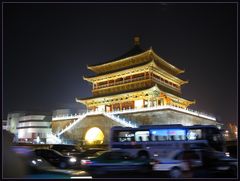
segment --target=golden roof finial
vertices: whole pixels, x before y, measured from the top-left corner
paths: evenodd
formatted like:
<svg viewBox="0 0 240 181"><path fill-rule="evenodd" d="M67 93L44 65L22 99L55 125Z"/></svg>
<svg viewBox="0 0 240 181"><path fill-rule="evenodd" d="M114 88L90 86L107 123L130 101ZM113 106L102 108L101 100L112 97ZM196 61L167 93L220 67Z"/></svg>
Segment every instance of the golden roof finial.
<svg viewBox="0 0 240 181"><path fill-rule="evenodd" d="M134 41L134 45L140 45L140 37L139 36L135 36L133 40Z"/></svg>

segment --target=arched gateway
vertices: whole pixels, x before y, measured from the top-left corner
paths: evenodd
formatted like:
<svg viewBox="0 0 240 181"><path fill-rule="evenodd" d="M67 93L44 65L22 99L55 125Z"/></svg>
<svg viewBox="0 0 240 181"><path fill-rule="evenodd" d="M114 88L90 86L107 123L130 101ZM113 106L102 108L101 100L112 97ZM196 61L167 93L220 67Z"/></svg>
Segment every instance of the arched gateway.
<svg viewBox="0 0 240 181"><path fill-rule="evenodd" d="M89 129L86 133L84 139L88 144L102 144L104 140L104 135L102 131L100 131L102 130L96 127L93 127Z"/></svg>

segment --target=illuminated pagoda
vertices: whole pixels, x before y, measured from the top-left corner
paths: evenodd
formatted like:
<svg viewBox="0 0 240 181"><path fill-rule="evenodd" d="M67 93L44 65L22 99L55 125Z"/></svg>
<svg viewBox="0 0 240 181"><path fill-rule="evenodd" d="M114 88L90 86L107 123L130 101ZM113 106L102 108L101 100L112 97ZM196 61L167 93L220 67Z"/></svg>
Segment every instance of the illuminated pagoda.
<svg viewBox="0 0 240 181"><path fill-rule="evenodd" d="M144 51L140 46L140 37L134 37L134 47L123 55L104 63L95 65L88 66L88 69L94 72L95 76L82 78L92 84L92 97L84 98L76 98L77 102L84 104L87 108L87 112L71 115L60 115L52 117L52 133L62 140L67 140L79 142L81 140L86 141L90 144L96 143L109 144L110 131L113 126L136 127L143 125L176 124L189 125L201 124L204 125L220 125L216 120L216 118L187 108L196 102L182 98L181 86L189 82L176 77L180 74L185 72L184 71L172 65L164 60L155 53L152 48Z"/></svg>
<svg viewBox="0 0 240 181"><path fill-rule="evenodd" d="M140 37L134 37L134 47L124 55L102 64L88 66L88 69L96 73L96 76L88 77L84 77L84 79L92 84L92 92L93 96L88 98L80 99L77 98L76 101L85 104L88 110L108 112L131 109L139 109L148 107L163 106L169 105L185 109L190 105L195 103L195 101L190 101L181 97L181 86L189 82L176 77L180 74L185 72L184 71L172 65L157 55L152 48L144 51L140 46Z"/></svg>

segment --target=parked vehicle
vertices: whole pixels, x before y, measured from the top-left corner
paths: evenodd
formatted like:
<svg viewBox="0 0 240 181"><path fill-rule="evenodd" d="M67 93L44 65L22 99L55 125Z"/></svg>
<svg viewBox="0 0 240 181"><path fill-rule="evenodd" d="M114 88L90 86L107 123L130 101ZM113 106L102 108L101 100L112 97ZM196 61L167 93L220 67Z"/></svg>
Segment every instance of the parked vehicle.
<svg viewBox="0 0 240 181"><path fill-rule="evenodd" d="M51 164L57 167L62 168L76 168L80 166L80 164L79 160L75 157L69 156L65 156L63 155L59 152L55 150L51 149L36 149L35 151L36 155L42 157L46 160Z"/></svg>
<svg viewBox="0 0 240 181"><path fill-rule="evenodd" d="M226 156L224 152L220 152L211 150L199 149L195 149L193 150L177 150L168 155L167 157L156 160L154 165L153 166L153 171L167 172L169 177L174 178L179 178L183 176L183 172L191 170L193 173L196 172L201 169L206 171L205 173L207 177L211 174L211 177L218 174L219 173L227 172L233 176L235 176L237 172L237 160L233 158L229 157ZM185 158L188 157L187 159Z"/></svg>
<svg viewBox="0 0 240 181"><path fill-rule="evenodd" d="M81 160L81 162L82 168L93 174L104 174L109 172L130 171L134 171L147 172L151 170L150 164L149 163L146 159L142 159L131 157L128 152L127 152L120 150L114 150L112 151L106 151L98 152L92 157L87 157Z"/></svg>

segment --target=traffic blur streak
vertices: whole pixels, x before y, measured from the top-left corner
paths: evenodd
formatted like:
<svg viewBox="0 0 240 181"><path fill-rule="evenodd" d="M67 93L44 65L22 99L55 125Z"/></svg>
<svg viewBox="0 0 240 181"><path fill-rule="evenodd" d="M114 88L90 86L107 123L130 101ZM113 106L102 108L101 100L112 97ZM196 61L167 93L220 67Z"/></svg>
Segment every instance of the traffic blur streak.
<svg viewBox="0 0 240 181"><path fill-rule="evenodd" d="M106 149L100 148L90 148L86 150L81 152L81 153L77 155L77 158L82 159L85 157L89 157L94 156L97 152L104 151L108 151Z"/></svg>
<svg viewBox="0 0 240 181"><path fill-rule="evenodd" d="M52 165L47 161L44 158L36 156L31 156L27 158L29 159L28 163L31 168L31 170L25 178L29 178L33 179L36 178L61 179L69 179L74 176L89 176L89 174L83 171L76 170L72 169L60 169Z"/></svg>
<svg viewBox="0 0 240 181"><path fill-rule="evenodd" d="M3 178L24 178L29 172L29 171L23 159L11 149L12 144L14 136L13 134L5 130L3 130L3 145L2 149L3 153Z"/></svg>
<svg viewBox="0 0 240 181"><path fill-rule="evenodd" d="M202 166L192 171L194 171L194 177L201 177L201 174L198 173L204 172L208 173L208 178L216 177L219 178L223 177L224 178L235 178L237 177L237 173L238 165L237 159L231 157L226 155L224 152L221 152L209 150L199 150L198 153L200 155Z"/></svg>
<svg viewBox="0 0 240 181"><path fill-rule="evenodd" d="M33 179L45 178L54 179L69 179L74 176L80 177L89 176L89 174L83 171L81 171L73 169L60 169L56 167L51 164L46 160L42 157L36 155L34 151L28 148L14 148L14 149L20 156L24 161L24 165L26 165L28 169L28 171L24 176L23 174L22 178Z"/></svg>
<svg viewBox="0 0 240 181"><path fill-rule="evenodd" d="M110 151L106 151L98 152L92 157L85 157L87 158L81 160L82 169L86 170L91 173L96 175L105 174L111 172L127 172L131 171L134 172L149 173L151 170L150 160L146 159L135 158L133 157L127 152L123 150L114 150Z"/></svg>
<svg viewBox="0 0 240 181"><path fill-rule="evenodd" d="M20 146L14 146L12 145L14 136L13 134L5 130L3 130L3 143L2 147L3 165L3 178L6 179L12 179L16 178L17 179L21 178L22 179L47 178L51 179L52 178L56 179L57 178L61 179L62 178L69 178L69 179L74 176L80 177L89 176L89 174L83 171L68 169L59 169L55 167L50 164L44 159L41 157L36 156L33 151L32 148L28 147Z"/></svg>
<svg viewBox="0 0 240 181"><path fill-rule="evenodd" d="M83 151L81 147L77 147L76 145L72 145L58 144L53 144L52 146L51 144L49 148L57 151L64 155L71 156L77 156Z"/></svg>
<svg viewBox="0 0 240 181"><path fill-rule="evenodd" d="M164 172L168 173L168 176L172 178L215 178L213 177L220 178L222 177L227 178L233 178L237 176L237 159L226 156L224 152L219 152L214 150L204 149L185 149L181 150L176 150L173 154L169 154L169 156L155 160L155 163L152 169L157 172Z"/></svg>
<svg viewBox="0 0 240 181"><path fill-rule="evenodd" d="M6 131L3 131L3 148L2 146L3 154L3 178L49 178L49 179L53 178L57 179L66 178L89 178L94 177L109 178L165 178L169 176L162 173L156 173L153 171L147 172L149 173L138 172L138 169L133 169L130 173L130 163L133 163L131 159L130 160L126 159L125 166L126 170L122 170L122 172L115 173L105 172L105 174L99 175L88 173L87 171L67 169L59 169L53 166L41 157L37 157L36 155L32 155L32 149L27 147L21 146L20 147L12 146L13 135ZM197 168L191 168L193 173L190 177L197 178L231 178L236 177L238 167L232 167L237 165L237 160L232 158L225 157L224 153L220 152L214 152L205 150L195 150L199 156L202 166ZM94 161L91 157L84 160ZM119 168L124 169L119 163ZM110 165L108 162L108 166Z"/></svg>
<svg viewBox="0 0 240 181"><path fill-rule="evenodd" d="M69 168L78 168L80 165L80 163L76 157L71 156L67 156L63 155L59 152L55 150L51 149L35 149L33 152L33 154L43 158L45 159L51 164L57 167L62 169Z"/></svg>

